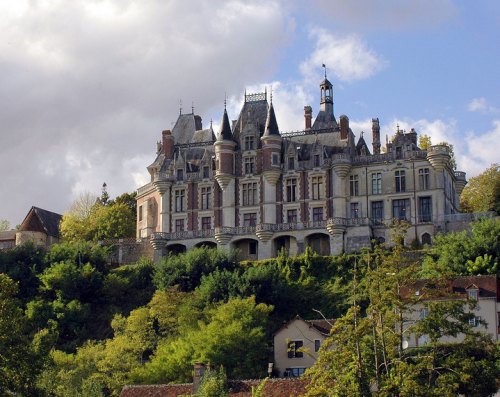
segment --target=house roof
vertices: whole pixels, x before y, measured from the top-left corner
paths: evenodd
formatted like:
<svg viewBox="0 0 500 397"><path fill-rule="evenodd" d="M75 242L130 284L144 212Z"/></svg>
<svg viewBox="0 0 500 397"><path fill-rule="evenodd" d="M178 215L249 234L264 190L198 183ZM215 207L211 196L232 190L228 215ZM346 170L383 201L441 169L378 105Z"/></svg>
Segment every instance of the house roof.
<svg viewBox="0 0 500 397"><path fill-rule="evenodd" d="M167 385L149 385L125 386L121 392L120 397L176 397L180 395L190 395L192 392L192 384L171 384ZM290 397L304 394L306 390L306 386L308 382L307 378L271 378L264 386L263 394L267 397ZM252 397L252 386L257 387L263 380L232 380L228 381L228 386L231 390L229 396L234 397Z"/></svg>
<svg viewBox="0 0 500 397"><path fill-rule="evenodd" d="M301 321L305 323L310 327L313 328L325 336L329 334L330 331L335 320L333 319L320 319L306 320L297 315L295 318L284 323L275 333L275 335L283 329L288 327L292 322L297 321Z"/></svg>
<svg viewBox="0 0 500 397"><path fill-rule="evenodd" d="M28 213L22 223L19 229L21 231L40 231L45 233L49 236L55 237L59 237L59 225L62 219L62 215L33 206Z"/></svg>

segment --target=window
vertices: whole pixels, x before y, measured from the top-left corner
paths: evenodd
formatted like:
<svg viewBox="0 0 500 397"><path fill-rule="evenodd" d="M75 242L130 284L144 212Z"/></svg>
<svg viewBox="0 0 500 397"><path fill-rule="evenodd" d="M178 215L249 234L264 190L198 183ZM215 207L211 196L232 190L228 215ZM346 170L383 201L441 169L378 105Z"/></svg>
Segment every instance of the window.
<svg viewBox="0 0 500 397"><path fill-rule="evenodd" d="M296 200L296 188L297 180L294 178L290 178L292 179L287 179L286 184L286 198L287 202L295 202Z"/></svg>
<svg viewBox="0 0 500 397"><path fill-rule="evenodd" d="M182 181L184 179L183 170L184 169L177 169L177 181Z"/></svg>
<svg viewBox="0 0 500 397"><path fill-rule="evenodd" d="M323 220L323 208L321 207L317 207L312 209L313 211L313 222L319 222Z"/></svg>
<svg viewBox="0 0 500 397"><path fill-rule="evenodd" d="M255 241L250 241L249 244L248 249L249 247L249 255L257 255L257 242Z"/></svg>
<svg viewBox="0 0 500 397"><path fill-rule="evenodd" d="M320 156L319 154L315 154L314 157L314 167L320 167L321 163L320 165Z"/></svg>
<svg viewBox="0 0 500 397"><path fill-rule="evenodd" d="M358 175L351 175L350 178L350 195L353 196L357 196L359 193L359 187L358 189L359 184L358 179Z"/></svg>
<svg viewBox="0 0 500 397"><path fill-rule="evenodd" d="M141 222L143 219L143 211L144 207L145 206L141 205L140 204L138 214L139 218L139 222Z"/></svg>
<svg viewBox="0 0 500 397"><path fill-rule="evenodd" d="M253 174L254 170L254 158L252 157L245 157L244 160L245 174Z"/></svg>
<svg viewBox="0 0 500 397"><path fill-rule="evenodd" d="M384 214L383 201L372 201L371 204L371 219L376 223L382 223L384 219Z"/></svg>
<svg viewBox="0 0 500 397"><path fill-rule="evenodd" d="M274 166L278 166L279 164L279 154L277 153L272 153L272 165Z"/></svg>
<svg viewBox="0 0 500 397"><path fill-rule="evenodd" d="M359 218L359 203L350 203L350 210L351 218Z"/></svg>
<svg viewBox="0 0 500 397"><path fill-rule="evenodd" d="M469 325L473 327L478 327L480 325L481 319L479 316L474 316L468 320Z"/></svg>
<svg viewBox="0 0 500 397"><path fill-rule="evenodd" d="M405 192L406 190L405 175L405 171L403 170L397 170L399 171L395 171L395 180L396 192Z"/></svg>
<svg viewBox="0 0 500 397"><path fill-rule="evenodd" d="M294 164L295 166L295 158L293 156L289 156L291 157L288 157L288 168L289 170L293 170L295 169Z"/></svg>
<svg viewBox="0 0 500 397"><path fill-rule="evenodd" d="M419 169L419 184L420 190L426 190L430 189L430 182L429 169L427 168L422 168L424 169Z"/></svg>
<svg viewBox="0 0 500 397"><path fill-rule="evenodd" d="M256 205L257 203L257 185L256 181L251 183L246 183L242 184L242 198L243 206L247 206Z"/></svg>
<svg viewBox="0 0 500 397"><path fill-rule="evenodd" d="M204 166L203 169L203 178L209 178L209 168L208 166Z"/></svg>
<svg viewBox="0 0 500 397"><path fill-rule="evenodd" d="M202 230L210 230L211 228L211 217L202 217Z"/></svg>
<svg viewBox="0 0 500 397"><path fill-rule="evenodd" d="M245 150L254 150L254 136L245 136Z"/></svg>
<svg viewBox="0 0 500 397"><path fill-rule="evenodd" d="M396 147L396 157L397 159L401 159L402 157L402 147Z"/></svg>
<svg viewBox="0 0 500 397"><path fill-rule="evenodd" d="M429 309L426 307L425 307L421 309L420 312L419 316L420 320L422 320L426 318L429 314Z"/></svg>
<svg viewBox="0 0 500 397"><path fill-rule="evenodd" d="M478 289L468 289L467 291L468 299L475 300L479 299L478 298Z"/></svg>
<svg viewBox="0 0 500 397"><path fill-rule="evenodd" d="M382 194L382 173L373 173L372 176L372 194Z"/></svg>
<svg viewBox="0 0 500 397"><path fill-rule="evenodd" d="M312 179L312 199L314 200L318 200L323 198L323 177L321 176L313 176Z"/></svg>
<svg viewBox="0 0 500 397"><path fill-rule="evenodd" d="M287 222L290 223L297 223L297 210L295 209L291 209L287 211Z"/></svg>
<svg viewBox="0 0 500 397"><path fill-rule="evenodd" d="M419 221L422 222L431 222L432 220L432 204L431 197L419 197Z"/></svg>
<svg viewBox="0 0 500 397"><path fill-rule="evenodd" d="M403 220L410 220L410 200L408 199L396 199L398 200L393 200L392 204L393 210L393 217L394 219Z"/></svg>
<svg viewBox="0 0 500 397"><path fill-rule="evenodd" d="M286 369L284 373L284 377L298 377L302 376L305 372L306 368L302 367L297 367L293 368L286 368Z"/></svg>
<svg viewBox="0 0 500 397"><path fill-rule="evenodd" d="M320 350L321 342L321 340L317 339L315 339L314 342L314 351L317 352Z"/></svg>
<svg viewBox="0 0 500 397"><path fill-rule="evenodd" d="M426 232L427 233L423 233L421 237L421 241L423 245L431 245L432 243L432 239L430 234Z"/></svg>
<svg viewBox="0 0 500 397"><path fill-rule="evenodd" d="M184 202L185 190L183 189L178 189L180 190L175 190L175 204L174 202L175 208L175 212L180 212L184 211Z"/></svg>
<svg viewBox="0 0 500 397"><path fill-rule="evenodd" d="M301 358L303 357L303 353L302 349L303 345L303 341L299 340L293 340L288 343L288 358Z"/></svg>
<svg viewBox="0 0 500 397"><path fill-rule="evenodd" d="M180 232L184 231L184 219L176 219L175 222L175 230L176 232Z"/></svg>
<svg viewBox="0 0 500 397"><path fill-rule="evenodd" d="M207 209L211 208L211 187L202 187L201 190L201 209Z"/></svg>
<svg viewBox="0 0 500 397"><path fill-rule="evenodd" d="M256 224L256 213L248 213L244 214L244 226L255 226Z"/></svg>

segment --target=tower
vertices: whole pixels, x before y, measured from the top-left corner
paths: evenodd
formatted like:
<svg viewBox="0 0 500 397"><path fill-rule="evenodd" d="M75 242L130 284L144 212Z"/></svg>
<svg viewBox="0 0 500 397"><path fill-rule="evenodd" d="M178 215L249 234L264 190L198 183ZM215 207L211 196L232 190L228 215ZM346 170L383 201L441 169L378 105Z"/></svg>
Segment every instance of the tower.
<svg viewBox="0 0 500 397"><path fill-rule="evenodd" d="M372 140L373 154L380 154L381 143L380 142L380 130L379 119L377 118L373 118L372 121Z"/></svg>

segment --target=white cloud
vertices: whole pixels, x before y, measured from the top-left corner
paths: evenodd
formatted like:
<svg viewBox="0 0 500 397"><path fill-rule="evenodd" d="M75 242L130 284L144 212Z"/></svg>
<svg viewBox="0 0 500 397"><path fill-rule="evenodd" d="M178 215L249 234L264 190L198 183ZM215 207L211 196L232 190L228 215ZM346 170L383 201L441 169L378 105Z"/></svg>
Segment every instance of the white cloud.
<svg viewBox="0 0 500 397"><path fill-rule="evenodd" d="M472 112L491 113L496 113L500 112L500 109L496 108L495 107L490 105L487 100L483 97L478 97L480 98L473 98L469 103L467 107L468 111Z"/></svg>
<svg viewBox="0 0 500 397"><path fill-rule="evenodd" d="M314 72L317 80L317 70L322 64L326 64L328 71L334 75L339 80L348 82L351 81L365 79L370 77L387 67L388 62L369 48L365 42L358 35L339 36L331 33L324 29L316 28L310 30L310 37L316 42L314 49L309 57L300 66L301 71L308 81L313 78L308 74Z"/></svg>

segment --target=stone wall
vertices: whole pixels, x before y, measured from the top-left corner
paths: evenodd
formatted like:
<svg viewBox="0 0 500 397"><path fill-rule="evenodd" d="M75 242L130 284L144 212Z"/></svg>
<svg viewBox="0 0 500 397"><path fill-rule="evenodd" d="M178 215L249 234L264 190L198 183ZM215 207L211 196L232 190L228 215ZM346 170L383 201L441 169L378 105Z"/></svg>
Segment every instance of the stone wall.
<svg viewBox="0 0 500 397"><path fill-rule="evenodd" d="M126 238L122 239L111 239L98 242L103 246L110 248L110 253L108 257L108 263L115 265L132 264L138 262L141 258L145 258L153 260L154 252L152 245L150 243L149 238Z"/></svg>

